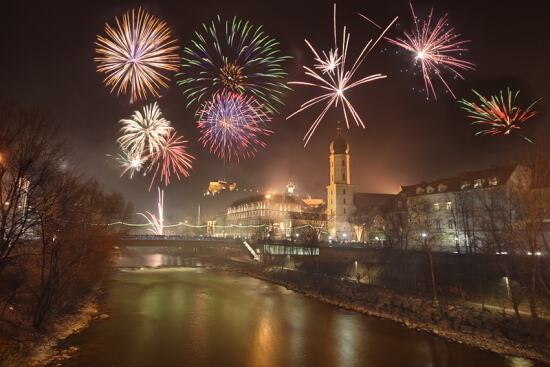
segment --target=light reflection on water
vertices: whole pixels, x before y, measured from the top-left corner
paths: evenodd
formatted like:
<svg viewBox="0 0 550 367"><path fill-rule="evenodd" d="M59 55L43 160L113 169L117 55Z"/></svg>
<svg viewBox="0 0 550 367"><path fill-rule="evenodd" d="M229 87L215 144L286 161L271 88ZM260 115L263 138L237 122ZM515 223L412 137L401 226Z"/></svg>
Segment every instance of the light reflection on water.
<svg viewBox="0 0 550 367"><path fill-rule="evenodd" d="M466 367L470 366L497 367L533 367L535 364L521 364L524 360L501 357L405 329L396 324L341 310L277 286L237 274L205 269L164 269L124 270L114 275L106 302L106 308L111 317L97 322L82 333L68 339L65 343L81 349L65 366L130 366L134 367L163 366L190 366L194 367L217 366L258 367L297 366L326 367L330 366L385 367Z"/></svg>

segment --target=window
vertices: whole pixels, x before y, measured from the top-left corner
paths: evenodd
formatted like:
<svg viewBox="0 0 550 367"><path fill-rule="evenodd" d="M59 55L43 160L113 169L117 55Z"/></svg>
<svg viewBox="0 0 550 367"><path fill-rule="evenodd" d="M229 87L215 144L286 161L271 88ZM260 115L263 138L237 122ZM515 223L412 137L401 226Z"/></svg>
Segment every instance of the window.
<svg viewBox="0 0 550 367"><path fill-rule="evenodd" d="M484 180L482 179L476 179L474 182L474 188L479 188L483 186Z"/></svg>
<svg viewBox="0 0 550 367"><path fill-rule="evenodd" d="M343 212L345 215L346 213L346 209L344 207Z"/></svg>
<svg viewBox="0 0 550 367"><path fill-rule="evenodd" d="M435 211L439 211L440 209L440 204L438 203L434 203L433 206Z"/></svg>
<svg viewBox="0 0 550 367"><path fill-rule="evenodd" d="M346 204L346 198L343 198L343 204Z"/></svg>
<svg viewBox="0 0 550 367"><path fill-rule="evenodd" d="M452 202L448 201L450 202L446 202L446 210L450 211L451 209L452 211Z"/></svg>
<svg viewBox="0 0 550 367"><path fill-rule="evenodd" d="M345 167L345 160L342 160L342 166Z"/></svg>
<svg viewBox="0 0 550 367"><path fill-rule="evenodd" d="M441 228L441 221L440 219L436 219L435 221L435 225L436 229L440 230Z"/></svg>
<svg viewBox="0 0 550 367"><path fill-rule="evenodd" d="M447 225L448 223L448 229L453 229L454 227L454 225L453 220L449 219Z"/></svg>
<svg viewBox="0 0 550 367"><path fill-rule="evenodd" d="M443 192L447 189L447 185L446 185L442 183L438 185L438 190L439 192Z"/></svg>
<svg viewBox="0 0 550 367"><path fill-rule="evenodd" d="M427 193L433 193L435 191L433 187L432 186L428 186L426 190Z"/></svg>
<svg viewBox="0 0 550 367"><path fill-rule="evenodd" d="M346 189L343 189L343 193L345 196L346 192Z"/></svg>
<svg viewBox="0 0 550 367"><path fill-rule="evenodd" d="M471 183L467 181L463 181L465 182L462 182L461 186L461 190L465 190L470 188L471 184Z"/></svg>
<svg viewBox="0 0 550 367"><path fill-rule="evenodd" d="M345 182L346 178L345 173L343 173L342 176L342 180L344 180Z"/></svg>
<svg viewBox="0 0 550 367"><path fill-rule="evenodd" d="M490 184L488 185L494 186L498 185L498 181L497 177L492 177L493 178L490 178L488 183Z"/></svg>
<svg viewBox="0 0 550 367"><path fill-rule="evenodd" d="M424 193L424 189L421 187L417 187L416 190L416 194L422 194Z"/></svg>

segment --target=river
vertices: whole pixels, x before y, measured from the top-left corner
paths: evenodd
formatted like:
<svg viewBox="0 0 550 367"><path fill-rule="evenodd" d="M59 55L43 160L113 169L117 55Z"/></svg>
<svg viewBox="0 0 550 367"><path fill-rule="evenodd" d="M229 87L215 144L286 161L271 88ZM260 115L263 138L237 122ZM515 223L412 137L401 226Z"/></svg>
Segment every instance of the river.
<svg viewBox="0 0 550 367"><path fill-rule="evenodd" d="M243 275L206 268L167 268L161 269L121 270L115 273L108 283L104 309L111 317L93 323L88 329L67 339L63 344L79 348L72 358L64 362L64 366L101 366L140 367L158 366L165 367L180 366L201 367L206 366L243 367L306 366L318 367L339 366L384 367L445 366L519 367L538 366L532 362L524 359L500 356L404 328L395 323L345 311L278 286Z"/></svg>

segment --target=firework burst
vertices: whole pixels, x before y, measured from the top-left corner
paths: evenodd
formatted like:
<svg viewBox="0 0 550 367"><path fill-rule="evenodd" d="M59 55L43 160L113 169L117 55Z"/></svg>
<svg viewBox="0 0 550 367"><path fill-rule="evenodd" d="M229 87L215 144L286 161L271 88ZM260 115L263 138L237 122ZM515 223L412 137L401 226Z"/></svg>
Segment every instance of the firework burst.
<svg viewBox="0 0 550 367"><path fill-rule="evenodd" d="M212 153L225 160L231 161L254 156L259 147L263 148L267 144L260 139L268 135L272 132L264 128L265 124L270 120L269 116L262 110L262 106L253 97L231 92L223 92L215 94L210 101L205 101L197 113L198 127L201 131L201 136L199 140L204 146L209 148Z"/></svg>
<svg viewBox="0 0 550 367"><path fill-rule="evenodd" d="M138 154L132 153L128 150L122 149L122 151L116 158L116 160L123 169L121 177L128 173L131 180L135 173L140 171L143 167L144 164L147 160L147 158L142 156Z"/></svg>
<svg viewBox="0 0 550 367"><path fill-rule="evenodd" d="M291 57L281 55L278 48L279 44L276 40L264 33L262 27L255 27L247 21L240 20L236 18L222 22L219 16L209 24L203 24L201 30L195 32L195 37L192 41L192 46L184 48L181 68L181 72L176 76L180 79L176 83L184 88L183 93L188 102L188 107L194 103L200 104L218 92L229 91L253 96L265 106L267 112L272 113L276 111L275 104L282 104L281 97L288 88L281 80L288 75L280 64Z"/></svg>
<svg viewBox="0 0 550 367"><path fill-rule="evenodd" d="M150 190L158 176L167 187L170 183L170 178L173 173L179 181L183 177L189 177L189 172L192 168L192 161L196 158L188 153L186 145L187 141L181 136L176 135L175 131L170 131L166 137L165 141L161 149L151 156L151 160L146 172L153 172L149 189Z"/></svg>
<svg viewBox="0 0 550 367"><path fill-rule="evenodd" d="M120 145L122 150L127 152L134 157L142 157L145 155L152 155L162 150L165 145L167 135L173 130L169 121L164 118L158 104L155 102L143 107L143 111L135 111L130 119L123 119L119 121L122 125L121 130L122 136L117 140Z"/></svg>
<svg viewBox="0 0 550 367"><path fill-rule="evenodd" d="M534 108L535 104L539 102L540 98L525 108L516 105L516 99L520 92L512 92L509 87L505 92L501 90L499 94L486 98L476 91L473 91L479 100L479 103L467 101L463 99L459 101L463 110L467 111L469 118L473 120L472 125L479 125L484 128L474 135L509 135L521 129L529 119L533 117L538 113ZM522 134L517 134L532 144L532 140Z"/></svg>
<svg viewBox="0 0 550 367"><path fill-rule="evenodd" d="M158 19L140 8L136 11L132 9L123 15L121 22L117 17L115 27L105 23L105 36L98 36L95 43L97 56L93 59L98 63L96 71L105 74L104 83L111 89L111 93L116 90L117 95L125 94L129 91L131 104L137 100L144 100L150 95L160 98L159 89L168 87L169 78L165 75L167 71L178 71L179 57L177 51L179 47L175 44L176 40L171 37L171 31L165 22Z"/></svg>
<svg viewBox="0 0 550 367"><path fill-rule="evenodd" d="M448 25L448 15L446 14L437 20L433 17L433 7L425 20L420 20L416 15L412 3L409 3L414 24L413 30L404 32L403 36L392 39L388 39L389 42L412 53L413 57L412 61L414 65L420 68L422 73L426 92L428 99L432 95L437 101L437 95L433 83L433 79L439 79L449 93L456 98L449 84L444 75L448 74L456 78L463 79L462 71L475 70L475 64L462 58L462 53L469 50L464 46L470 40L462 40L460 34L456 33L454 29Z"/></svg>
<svg viewBox="0 0 550 367"><path fill-rule="evenodd" d="M337 108L340 104L348 129L350 126L350 116L357 126L366 127L346 95L351 89L376 80L387 77L381 74L375 74L355 79L354 77L366 57L397 19L397 17L385 28L377 39L368 41L349 69L346 63L348 55L348 50L350 35L345 26L342 31L342 46L338 49L337 40L336 5L334 5L333 31L334 35L334 47L328 52L318 52L306 38L305 43L313 53L316 64L312 67L304 66L306 76L313 78L313 82L290 82L289 84L308 86L320 89L321 94L303 103L300 109L290 115L287 119L311 107L323 102L325 106L319 115L311 125L304 138L304 146L307 144L328 111L332 107ZM320 70L320 73L314 70Z"/></svg>
<svg viewBox="0 0 550 367"><path fill-rule="evenodd" d="M158 191L158 198L157 207L158 213L154 214L148 211L147 210L145 214L141 213L136 214L143 216L151 227L149 231L156 235L162 236L164 227L163 205L164 197L164 191L157 187Z"/></svg>

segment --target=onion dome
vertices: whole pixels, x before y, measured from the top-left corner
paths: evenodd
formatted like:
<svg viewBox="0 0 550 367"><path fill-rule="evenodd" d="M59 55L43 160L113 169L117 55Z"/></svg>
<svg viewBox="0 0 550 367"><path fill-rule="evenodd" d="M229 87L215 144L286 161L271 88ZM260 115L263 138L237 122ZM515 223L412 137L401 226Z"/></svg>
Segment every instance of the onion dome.
<svg viewBox="0 0 550 367"><path fill-rule="evenodd" d="M342 136L341 129L339 125L337 128L337 134L335 139L331 142L330 147L330 153L333 154L349 154L349 146Z"/></svg>

